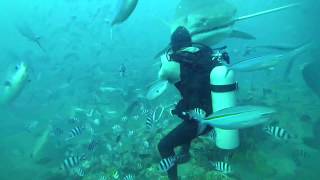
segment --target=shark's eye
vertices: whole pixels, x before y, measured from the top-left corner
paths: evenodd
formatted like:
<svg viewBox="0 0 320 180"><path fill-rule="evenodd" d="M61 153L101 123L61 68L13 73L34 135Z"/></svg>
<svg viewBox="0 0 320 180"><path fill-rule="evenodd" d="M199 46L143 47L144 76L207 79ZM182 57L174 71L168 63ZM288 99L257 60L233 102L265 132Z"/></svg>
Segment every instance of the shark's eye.
<svg viewBox="0 0 320 180"><path fill-rule="evenodd" d="M15 68L15 70L18 70L19 69L19 65L16 65Z"/></svg>

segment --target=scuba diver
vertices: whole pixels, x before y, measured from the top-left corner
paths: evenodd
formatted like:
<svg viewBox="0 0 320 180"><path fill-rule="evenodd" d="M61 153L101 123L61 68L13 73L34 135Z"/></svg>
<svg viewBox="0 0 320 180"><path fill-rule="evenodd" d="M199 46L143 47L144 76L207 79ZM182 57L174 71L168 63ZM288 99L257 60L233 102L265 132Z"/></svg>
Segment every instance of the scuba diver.
<svg viewBox="0 0 320 180"><path fill-rule="evenodd" d="M226 47L214 53L214 50L205 45L192 42L190 32L184 27L180 26L175 30L171 36L170 48L167 51L166 56L167 62L175 62L177 65L178 77L174 78L170 77L167 73L159 72L160 78L168 80L171 83L178 89L182 98L171 111L172 115L178 116L183 121L163 138L160 141L158 145L158 149L162 159L160 163L160 169L164 168L167 173L170 180L178 180L177 164L181 164L187 162L190 158L189 150L192 140L211 131L212 127L200 124L197 120L191 118L187 113L195 108L199 108L205 111L207 116L213 113L212 108L210 77L211 70L222 63L229 63L229 57L227 52L223 51ZM174 150L177 146L181 147L181 152L176 154ZM165 68L163 61L160 71ZM168 70L167 72L172 72L172 70Z"/></svg>

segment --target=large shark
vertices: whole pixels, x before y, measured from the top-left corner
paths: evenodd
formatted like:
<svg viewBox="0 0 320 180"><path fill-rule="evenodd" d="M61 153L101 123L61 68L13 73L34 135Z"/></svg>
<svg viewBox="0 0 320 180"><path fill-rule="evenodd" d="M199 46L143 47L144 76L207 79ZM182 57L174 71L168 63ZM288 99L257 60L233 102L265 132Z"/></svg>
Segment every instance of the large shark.
<svg viewBox="0 0 320 180"><path fill-rule="evenodd" d="M234 29L234 26L237 22L252 18L263 15L268 14L293 7L298 6L300 3L295 3L283 6L276 8L263 11L239 17L236 17L237 9L231 4L224 0L203 0L199 1L191 0L181 0L177 7L176 14L173 23L170 25L172 33L178 26L183 26L187 28L190 32L192 37L193 42L205 44L211 46L216 44L229 37L239 38L246 39L255 39L255 37L247 33L239 31ZM164 50L156 55L156 58L164 52L166 51Z"/></svg>

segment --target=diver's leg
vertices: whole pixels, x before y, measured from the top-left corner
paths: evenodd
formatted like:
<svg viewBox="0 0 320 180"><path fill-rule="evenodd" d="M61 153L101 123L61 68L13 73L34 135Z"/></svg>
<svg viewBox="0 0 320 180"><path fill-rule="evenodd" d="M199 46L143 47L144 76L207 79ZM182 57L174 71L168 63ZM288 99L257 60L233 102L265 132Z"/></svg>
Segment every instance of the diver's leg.
<svg viewBox="0 0 320 180"><path fill-rule="evenodd" d="M158 149L160 153L162 158L167 158L175 155L174 148L181 145L185 145L187 149L189 149L192 139L196 138L197 136L197 122L188 122L184 121L175 128L160 141L158 145ZM177 165L175 165L167 171L170 180L174 180L178 179L177 172Z"/></svg>

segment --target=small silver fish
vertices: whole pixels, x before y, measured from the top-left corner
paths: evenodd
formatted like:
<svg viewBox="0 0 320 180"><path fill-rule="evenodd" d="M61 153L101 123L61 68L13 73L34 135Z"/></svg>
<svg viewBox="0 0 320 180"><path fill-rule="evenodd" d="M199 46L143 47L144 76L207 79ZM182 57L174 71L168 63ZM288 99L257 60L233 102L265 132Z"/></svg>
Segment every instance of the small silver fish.
<svg viewBox="0 0 320 180"><path fill-rule="evenodd" d="M168 81L158 81L152 85L149 89L146 95L146 97L148 100L152 100L158 97L162 94L164 93L168 86Z"/></svg>

